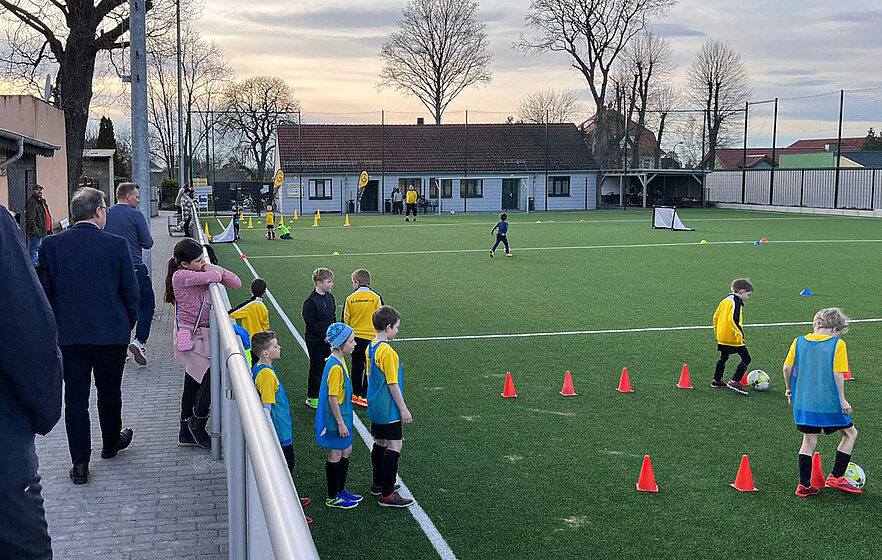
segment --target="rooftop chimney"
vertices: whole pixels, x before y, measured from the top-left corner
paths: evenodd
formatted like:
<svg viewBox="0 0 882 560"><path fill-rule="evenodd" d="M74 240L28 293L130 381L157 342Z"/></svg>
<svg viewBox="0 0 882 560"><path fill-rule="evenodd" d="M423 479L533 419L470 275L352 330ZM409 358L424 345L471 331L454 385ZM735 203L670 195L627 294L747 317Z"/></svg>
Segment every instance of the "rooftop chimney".
<svg viewBox="0 0 882 560"><path fill-rule="evenodd" d="M419 117L418 119L417 117L417 125L423 125L425 124L424 119L423 117Z"/></svg>

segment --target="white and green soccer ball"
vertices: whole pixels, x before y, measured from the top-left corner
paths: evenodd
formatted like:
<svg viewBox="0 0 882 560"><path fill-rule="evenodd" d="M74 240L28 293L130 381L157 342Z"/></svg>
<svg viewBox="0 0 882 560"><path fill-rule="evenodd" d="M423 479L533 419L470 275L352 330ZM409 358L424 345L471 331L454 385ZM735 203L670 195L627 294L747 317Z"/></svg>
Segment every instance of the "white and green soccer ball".
<svg viewBox="0 0 882 560"><path fill-rule="evenodd" d="M455 211L453 210L450 211L451 214L455 214Z"/></svg>
<svg viewBox="0 0 882 560"><path fill-rule="evenodd" d="M769 388L771 380L769 374L762 370L753 370L747 374L747 381L756 391L765 391Z"/></svg>
<svg viewBox="0 0 882 560"><path fill-rule="evenodd" d="M855 487L859 489L866 483L866 476L862 468L858 465L856 463L850 462L847 467L843 477L851 483Z"/></svg>

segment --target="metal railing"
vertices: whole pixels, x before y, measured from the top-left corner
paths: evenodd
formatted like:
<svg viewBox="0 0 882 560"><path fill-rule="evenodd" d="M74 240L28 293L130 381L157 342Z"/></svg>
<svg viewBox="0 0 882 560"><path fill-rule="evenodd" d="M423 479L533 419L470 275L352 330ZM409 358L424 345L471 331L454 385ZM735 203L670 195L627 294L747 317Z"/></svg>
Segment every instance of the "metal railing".
<svg viewBox="0 0 882 560"><path fill-rule="evenodd" d="M226 464L229 498L229 535L231 560L250 560L258 558L273 558L277 560L318 560L318 555L290 473L287 468L276 433L266 412L259 399L241 342L236 334L228 317L229 301L225 287L213 283L209 286L211 331L211 388L213 412L211 416L212 458L220 459L222 449ZM193 220L200 243L206 243L202 225L194 208Z"/></svg>

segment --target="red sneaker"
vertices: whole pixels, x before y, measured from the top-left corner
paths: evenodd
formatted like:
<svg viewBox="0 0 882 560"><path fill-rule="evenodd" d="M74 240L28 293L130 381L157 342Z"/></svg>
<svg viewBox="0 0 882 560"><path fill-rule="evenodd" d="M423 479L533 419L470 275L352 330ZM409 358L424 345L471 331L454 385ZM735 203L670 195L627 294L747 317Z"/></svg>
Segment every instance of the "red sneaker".
<svg viewBox="0 0 882 560"><path fill-rule="evenodd" d="M305 516L308 525L314 524L313 523L313 519L307 516Z"/></svg>
<svg viewBox="0 0 882 560"><path fill-rule="evenodd" d="M810 486L806 487L801 484L799 484L796 490L795 495L801 497L806 497L818 494L820 493L820 489L816 487Z"/></svg>
<svg viewBox="0 0 882 560"><path fill-rule="evenodd" d="M384 507L405 508L411 506L414 500L401 497L397 492L393 492L388 496L380 496L379 501L379 506Z"/></svg>
<svg viewBox="0 0 882 560"><path fill-rule="evenodd" d="M362 407L366 407L368 406L367 399L356 396L353 396L351 400L352 404Z"/></svg>
<svg viewBox="0 0 882 560"><path fill-rule="evenodd" d="M311 499L307 497L301 497L299 498L300 502L300 504L303 508L311 503Z"/></svg>
<svg viewBox="0 0 882 560"><path fill-rule="evenodd" d="M835 478L831 473L826 480L827 485L850 493L857 494L861 494L862 490L852 485L849 480L842 477Z"/></svg>

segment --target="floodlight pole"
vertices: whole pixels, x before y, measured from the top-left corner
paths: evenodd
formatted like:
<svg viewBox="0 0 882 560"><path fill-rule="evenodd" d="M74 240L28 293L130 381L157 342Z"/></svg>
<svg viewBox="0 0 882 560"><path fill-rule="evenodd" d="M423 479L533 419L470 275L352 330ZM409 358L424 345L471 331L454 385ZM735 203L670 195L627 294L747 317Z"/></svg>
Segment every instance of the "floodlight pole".
<svg viewBox="0 0 882 560"><path fill-rule="evenodd" d="M147 105L146 29L145 14L146 8L144 0L130 0L130 46L131 72L129 77L131 89L132 161L131 165L132 181L140 186L141 195L139 209L146 219L148 229L151 223L151 201L153 194L150 184ZM142 250L142 259L149 273L152 269L150 250Z"/></svg>
<svg viewBox="0 0 882 560"><path fill-rule="evenodd" d="M181 11L180 0L176 0L176 26L177 40L176 57L177 79L178 133L178 169L179 187L185 185L184 160L185 156L184 149L183 112L182 60L181 33Z"/></svg>
<svg viewBox="0 0 882 560"><path fill-rule="evenodd" d="M772 168L770 174L770 182L769 203L770 207L773 203L773 195L776 161L776 143L777 129L778 107L778 98L776 97L774 101L773 133L772 142Z"/></svg>

